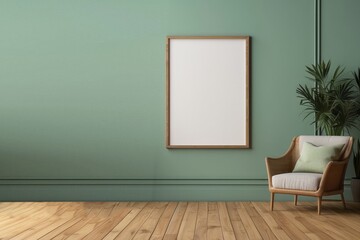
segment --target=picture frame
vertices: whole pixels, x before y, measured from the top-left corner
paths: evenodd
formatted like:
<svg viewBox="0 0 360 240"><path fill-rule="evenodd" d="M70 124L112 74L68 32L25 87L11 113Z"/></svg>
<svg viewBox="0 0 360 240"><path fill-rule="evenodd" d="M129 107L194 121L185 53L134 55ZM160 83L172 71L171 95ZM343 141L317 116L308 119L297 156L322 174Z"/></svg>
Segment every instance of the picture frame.
<svg viewBox="0 0 360 240"><path fill-rule="evenodd" d="M170 149L175 148L250 148L250 36L167 36L166 41L166 147Z"/></svg>

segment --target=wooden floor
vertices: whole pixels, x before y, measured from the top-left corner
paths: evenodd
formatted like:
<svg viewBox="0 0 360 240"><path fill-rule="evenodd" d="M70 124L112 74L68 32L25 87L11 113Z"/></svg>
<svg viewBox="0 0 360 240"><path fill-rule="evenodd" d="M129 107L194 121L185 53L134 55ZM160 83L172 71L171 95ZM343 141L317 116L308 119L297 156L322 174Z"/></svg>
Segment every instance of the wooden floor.
<svg viewBox="0 0 360 240"><path fill-rule="evenodd" d="M324 203L322 215L317 215L316 203L310 203L300 202L297 207L288 202L276 202L274 212L269 212L268 203L262 202L63 202L59 203L49 202L21 202L9 203L0 203L0 239L95 239L120 239L124 240L135 239L251 239L360 239L360 204L348 203L348 209L344 210L340 203Z"/></svg>

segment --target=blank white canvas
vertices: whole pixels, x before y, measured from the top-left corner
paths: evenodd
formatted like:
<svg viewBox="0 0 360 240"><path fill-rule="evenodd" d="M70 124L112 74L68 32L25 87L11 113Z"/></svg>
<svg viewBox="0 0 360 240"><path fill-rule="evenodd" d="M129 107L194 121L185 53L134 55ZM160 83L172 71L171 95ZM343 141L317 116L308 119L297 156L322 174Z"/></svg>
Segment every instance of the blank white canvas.
<svg viewBox="0 0 360 240"><path fill-rule="evenodd" d="M170 42L170 110L170 145L246 145L246 97L246 39L171 39Z"/></svg>

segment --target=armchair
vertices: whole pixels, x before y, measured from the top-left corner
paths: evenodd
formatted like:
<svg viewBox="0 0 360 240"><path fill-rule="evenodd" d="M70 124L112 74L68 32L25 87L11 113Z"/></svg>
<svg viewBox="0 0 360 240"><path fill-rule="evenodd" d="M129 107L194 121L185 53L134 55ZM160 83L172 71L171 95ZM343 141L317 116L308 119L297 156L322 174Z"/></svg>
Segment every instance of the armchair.
<svg viewBox="0 0 360 240"><path fill-rule="evenodd" d="M283 156L276 158L266 157L265 159L268 177L268 182L270 194L270 209L272 212L274 205L274 200L275 194L289 194L294 195L294 204L297 205L298 195L317 197L318 214L321 214L321 205L323 196L336 195L341 195L341 200L343 204L344 208L346 208L345 202L343 194L344 188L344 181L346 169L351 152L353 139L347 136L298 136L293 139L288 150ZM323 173L312 173L292 172L300 155L302 147L305 142L318 146L329 146L339 144L345 144L339 154L339 158L335 161L330 161L326 166Z"/></svg>

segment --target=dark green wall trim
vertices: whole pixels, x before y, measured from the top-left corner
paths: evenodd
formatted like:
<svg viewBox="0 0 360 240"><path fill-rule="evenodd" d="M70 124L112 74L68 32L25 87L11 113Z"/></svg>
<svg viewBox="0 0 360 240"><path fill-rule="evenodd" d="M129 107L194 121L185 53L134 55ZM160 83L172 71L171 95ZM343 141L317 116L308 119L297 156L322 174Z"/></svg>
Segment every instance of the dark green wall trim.
<svg viewBox="0 0 360 240"><path fill-rule="evenodd" d="M231 179L226 180L224 179L209 179L205 180L203 179L199 180L187 179L170 179L166 180L140 179L105 180L107 179L101 180L98 179L94 180L90 179L78 180L66 180L62 179L52 180L0 180L0 185L70 185L74 184L79 185L267 185L267 179L245 179L247 180Z"/></svg>
<svg viewBox="0 0 360 240"><path fill-rule="evenodd" d="M232 184L226 185L202 184L197 185L177 184L179 185L129 184L117 185L105 184L101 185L97 184L60 184L56 185L50 184L14 184L10 185L0 184L0 190L2 193L0 196L0 201L266 201L270 198L267 185L245 185L247 184L239 185ZM283 195L279 194L275 196L277 201L291 201L292 195ZM351 198L350 187L346 184L345 189L345 198L350 201ZM314 201L314 198L305 198L301 197L299 201L306 200Z"/></svg>
<svg viewBox="0 0 360 240"><path fill-rule="evenodd" d="M0 185L252 185L267 186L268 184L267 179L243 179L245 180L231 179L227 180L223 179L193 180L188 179L158 180L147 179L141 180L129 180L131 179L115 180L68 180L58 179L56 180L0 180ZM350 180L345 180L345 185L350 185Z"/></svg>
<svg viewBox="0 0 360 240"><path fill-rule="evenodd" d="M316 64L320 63L321 59L321 0L314 0L314 64ZM319 130L316 122L315 121L314 128L314 134L317 135L321 135L321 130Z"/></svg>
<svg viewBox="0 0 360 240"><path fill-rule="evenodd" d="M318 64L321 60L321 0L314 0L314 30L315 28L314 37L314 64Z"/></svg>

